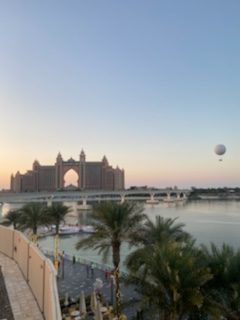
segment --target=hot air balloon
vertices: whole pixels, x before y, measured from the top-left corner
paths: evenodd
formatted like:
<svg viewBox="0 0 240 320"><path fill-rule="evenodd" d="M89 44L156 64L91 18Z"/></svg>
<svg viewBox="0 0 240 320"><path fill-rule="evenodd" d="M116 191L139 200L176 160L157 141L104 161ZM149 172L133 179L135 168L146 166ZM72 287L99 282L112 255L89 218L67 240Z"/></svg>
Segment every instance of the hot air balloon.
<svg viewBox="0 0 240 320"><path fill-rule="evenodd" d="M214 150L216 154L220 156L224 155L226 151L226 147L222 144L219 144L215 146ZM222 161L222 158L220 158L219 161Z"/></svg>

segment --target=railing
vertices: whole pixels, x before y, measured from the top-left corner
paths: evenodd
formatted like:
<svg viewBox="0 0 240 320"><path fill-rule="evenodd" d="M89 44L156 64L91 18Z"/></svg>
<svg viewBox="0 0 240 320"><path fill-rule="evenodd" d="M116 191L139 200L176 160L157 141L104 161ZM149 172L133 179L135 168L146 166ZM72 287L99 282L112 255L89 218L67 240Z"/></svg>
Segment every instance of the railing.
<svg viewBox="0 0 240 320"><path fill-rule="evenodd" d="M56 273L51 261L42 254L38 248L34 245L20 232L6 227L0 226L0 252L15 260L25 279L32 291L41 312L46 320L61 320L61 314L58 294L56 282Z"/></svg>
<svg viewBox="0 0 240 320"><path fill-rule="evenodd" d="M76 261L84 265L93 265L94 268L104 271L107 270L112 270L113 268L113 266L109 264L102 264L98 262L80 257L76 256ZM40 247L40 249L44 254L48 256L53 257L53 251L50 250L46 248ZM64 254L64 259L66 259L70 261L72 261L73 256L69 254L65 253ZM123 276L126 276L127 274L125 271L121 270L120 269L122 277Z"/></svg>
<svg viewBox="0 0 240 320"><path fill-rule="evenodd" d="M104 271L107 269L111 270L113 268L112 265L104 264L103 264L87 259L76 256L76 261L84 265L89 265L93 264L95 268L99 269L100 270ZM46 248L40 247L40 249L45 255L50 256L52 257L54 252ZM72 261L73 256L69 254L65 253L64 254L64 259L66 259L70 261Z"/></svg>

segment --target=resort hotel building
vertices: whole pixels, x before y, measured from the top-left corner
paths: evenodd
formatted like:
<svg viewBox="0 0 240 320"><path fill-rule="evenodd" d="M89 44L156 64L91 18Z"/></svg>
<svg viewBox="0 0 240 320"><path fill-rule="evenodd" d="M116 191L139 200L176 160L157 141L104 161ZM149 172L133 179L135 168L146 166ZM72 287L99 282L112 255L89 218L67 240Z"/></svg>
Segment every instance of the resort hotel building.
<svg viewBox="0 0 240 320"><path fill-rule="evenodd" d="M115 168L109 165L107 158L104 155L102 161L86 161L86 157L84 151L82 150L79 157L79 162L71 158L65 162L60 153L58 154L54 165L41 165L36 159L33 164L32 170L28 170L25 174L21 174L19 171L14 175L12 174L10 183L12 192L33 192L50 191L50 192L70 189L83 190L120 190L124 189L124 170L117 167ZM72 169L77 175L78 177L77 186L66 186L65 183L64 177Z"/></svg>

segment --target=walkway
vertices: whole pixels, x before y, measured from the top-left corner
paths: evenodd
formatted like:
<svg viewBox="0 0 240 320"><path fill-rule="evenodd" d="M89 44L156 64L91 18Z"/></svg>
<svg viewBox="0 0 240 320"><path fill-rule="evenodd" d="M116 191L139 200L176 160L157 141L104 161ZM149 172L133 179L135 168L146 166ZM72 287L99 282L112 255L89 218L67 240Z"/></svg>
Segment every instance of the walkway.
<svg viewBox="0 0 240 320"><path fill-rule="evenodd" d="M14 318L12 312L11 307L8 296L6 288L4 279L2 274L1 267L0 268L0 319L14 320Z"/></svg>
<svg viewBox="0 0 240 320"><path fill-rule="evenodd" d="M34 297L28 285L24 279L22 274L17 265L14 261L1 253L0 254L0 264L2 267L2 272L4 279L13 315L15 320L43 320L43 317L38 307Z"/></svg>
<svg viewBox="0 0 240 320"><path fill-rule="evenodd" d="M86 296L91 294L94 288L94 284L96 281L96 279L101 279L103 283L102 289L100 290L103 295L105 301L112 305L113 303L113 296L114 296L110 279L110 276L106 277L105 272L95 267L91 269L86 267L88 266L77 261L73 265L73 262L68 260L69 259L64 259L64 264L61 263L61 267L59 271L58 284L58 288L60 299L64 299L65 295L67 294L76 301L78 301L80 296L80 292L83 290ZM138 297L133 286L126 286L122 284L121 286L122 296L122 301L125 305L124 312L127 316L129 320L136 315L136 310L135 306L130 303L135 301Z"/></svg>

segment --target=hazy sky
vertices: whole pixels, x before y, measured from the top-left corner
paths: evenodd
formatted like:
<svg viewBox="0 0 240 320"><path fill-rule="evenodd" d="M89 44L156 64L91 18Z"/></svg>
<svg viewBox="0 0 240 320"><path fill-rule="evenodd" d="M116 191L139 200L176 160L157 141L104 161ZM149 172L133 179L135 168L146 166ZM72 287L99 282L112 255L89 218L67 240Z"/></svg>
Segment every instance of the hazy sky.
<svg viewBox="0 0 240 320"><path fill-rule="evenodd" d="M54 164L59 150L65 160L72 157L77 160L82 147L89 161L100 161L105 153L111 165L125 169L126 185L173 186L185 187L196 186L240 186L240 176L240 18L240 0L176 0L172 1L150 0L59 0L53 1L13 0L1 0L0 5L0 112L1 121L0 148L0 188L8 188L10 174L19 170L23 173L31 167L35 158L42 164ZM219 162L213 150L217 143L224 143L228 149L223 162Z"/></svg>

